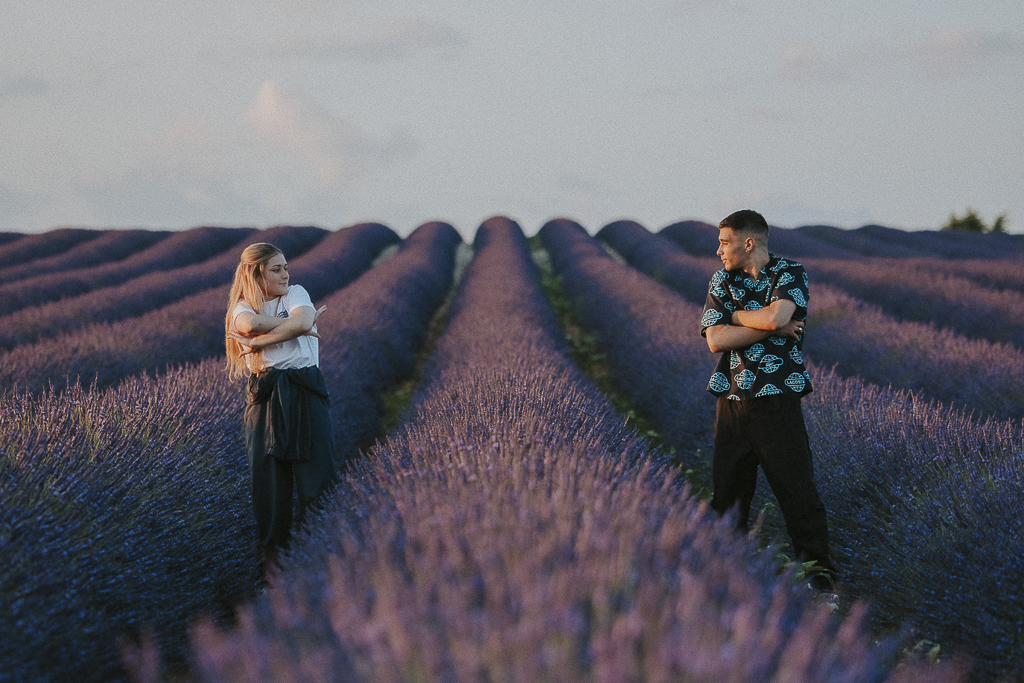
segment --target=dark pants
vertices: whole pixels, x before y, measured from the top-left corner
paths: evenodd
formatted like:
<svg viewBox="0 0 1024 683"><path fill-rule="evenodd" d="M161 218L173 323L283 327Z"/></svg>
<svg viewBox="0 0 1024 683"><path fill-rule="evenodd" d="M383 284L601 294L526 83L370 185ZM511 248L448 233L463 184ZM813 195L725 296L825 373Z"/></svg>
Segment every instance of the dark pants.
<svg viewBox="0 0 1024 683"><path fill-rule="evenodd" d="M781 509L796 554L834 572L830 559L826 511L819 497L814 480L812 457L801 408L800 397L795 395L778 395L742 401L720 398L717 403L713 468L713 509L721 515L735 507L738 528L745 531L748 527L750 507L757 481L757 469L760 465Z"/></svg>
<svg viewBox="0 0 1024 683"><path fill-rule="evenodd" d="M268 370L250 377L244 418L247 450L252 478L252 499L259 541L268 557L287 547L293 523L302 524L311 509L336 481L337 474L334 450L334 437L329 398L322 374L316 366L291 370ZM293 496L297 496L298 516L293 520Z"/></svg>
<svg viewBox="0 0 1024 683"><path fill-rule="evenodd" d="M293 522L297 525L301 524L311 509L336 480L334 459L323 457L308 461L290 461L264 455L251 462L253 507L260 544L271 552L287 547ZM297 518L293 520L293 495L297 496L298 508Z"/></svg>

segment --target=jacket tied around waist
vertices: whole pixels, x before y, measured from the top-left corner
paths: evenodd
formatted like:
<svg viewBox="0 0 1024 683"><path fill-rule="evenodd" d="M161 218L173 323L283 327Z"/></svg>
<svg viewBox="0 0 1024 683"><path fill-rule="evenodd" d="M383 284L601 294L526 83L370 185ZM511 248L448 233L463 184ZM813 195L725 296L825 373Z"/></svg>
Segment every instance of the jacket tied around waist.
<svg viewBox="0 0 1024 683"><path fill-rule="evenodd" d="M317 365L294 369L271 368L249 376L244 416L247 444L250 460L267 456L290 461L308 461L314 457L317 448L323 449L325 436L333 440L333 432L329 409L329 393L323 376Z"/></svg>

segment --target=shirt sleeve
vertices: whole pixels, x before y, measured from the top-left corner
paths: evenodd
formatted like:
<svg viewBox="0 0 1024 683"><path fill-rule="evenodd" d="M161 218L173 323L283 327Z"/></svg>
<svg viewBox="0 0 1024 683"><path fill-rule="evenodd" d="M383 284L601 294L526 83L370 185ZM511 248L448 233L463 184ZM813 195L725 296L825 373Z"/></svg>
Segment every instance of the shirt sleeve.
<svg viewBox="0 0 1024 683"><path fill-rule="evenodd" d="M701 335L706 337L706 331L708 327L721 324L728 324L731 319L731 314L735 307L731 300L731 296L725 284L726 274L723 269L715 273L710 282L701 322Z"/></svg>
<svg viewBox="0 0 1024 683"><path fill-rule="evenodd" d="M301 285L294 285L289 287L285 300L285 308L290 314L299 308L303 307L314 308L307 291Z"/></svg>
<svg viewBox="0 0 1024 683"><path fill-rule="evenodd" d="M248 304L243 301L238 301L235 305L232 310L232 328L234 328L234 321L241 313L245 312L256 313Z"/></svg>
<svg viewBox="0 0 1024 683"><path fill-rule="evenodd" d="M809 293L808 276L802 265L790 263L780 275L770 297L770 302L782 299L793 301L797 307L794 317L799 318L806 318L808 310Z"/></svg>

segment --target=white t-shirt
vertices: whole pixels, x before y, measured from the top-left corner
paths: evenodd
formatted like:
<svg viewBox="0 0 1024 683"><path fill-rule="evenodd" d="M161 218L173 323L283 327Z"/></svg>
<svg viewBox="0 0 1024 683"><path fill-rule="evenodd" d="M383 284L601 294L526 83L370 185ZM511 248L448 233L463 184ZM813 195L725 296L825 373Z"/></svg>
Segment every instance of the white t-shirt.
<svg viewBox="0 0 1024 683"><path fill-rule="evenodd" d="M263 356L266 367L283 369L319 366L318 339L310 335L303 335L294 339L268 346L263 349ZM289 314L299 308L306 307L315 310L308 294L302 286L290 284L287 294L264 303L262 315L290 318ZM246 311L256 313L246 302L238 302L233 309L232 325L239 314ZM251 371L250 355L244 356ZM316 331L315 324L312 331Z"/></svg>

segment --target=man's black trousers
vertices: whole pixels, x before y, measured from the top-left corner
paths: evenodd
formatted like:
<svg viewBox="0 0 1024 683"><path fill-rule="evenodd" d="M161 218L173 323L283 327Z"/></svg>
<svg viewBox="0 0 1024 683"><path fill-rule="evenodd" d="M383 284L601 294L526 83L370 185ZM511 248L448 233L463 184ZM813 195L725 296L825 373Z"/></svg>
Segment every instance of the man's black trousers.
<svg viewBox="0 0 1024 683"><path fill-rule="evenodd" d="M796 554L834 572L830 559L826 511L819 497L814 479L812 457L801 408L800 397L791 393L739 401L720 397L717 404L713 468L713 509L721 515L736 508L738 529L748 529L750 507L757 481L757 469L760 465L781 509Z"/></svg>

